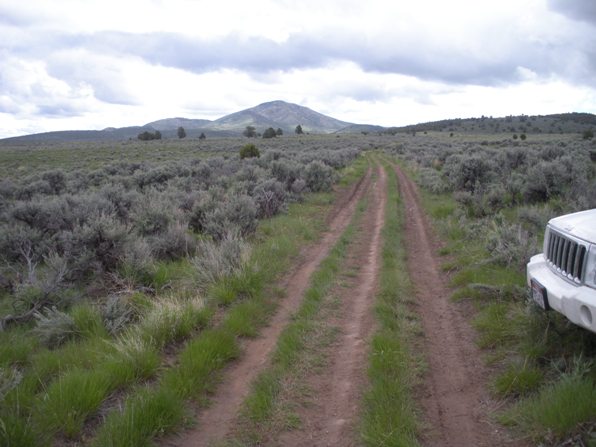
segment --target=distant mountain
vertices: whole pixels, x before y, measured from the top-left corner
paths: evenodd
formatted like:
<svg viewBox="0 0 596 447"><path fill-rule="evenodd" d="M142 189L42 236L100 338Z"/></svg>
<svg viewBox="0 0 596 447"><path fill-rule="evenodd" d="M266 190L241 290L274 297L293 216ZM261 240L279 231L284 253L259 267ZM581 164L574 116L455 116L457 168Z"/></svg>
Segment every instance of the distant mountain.
<svg viewBox="0 0 596 447"><path fill-rule="evenodd" d="M35 142L52 141L56 142L67 141L99 141L122 140L130 138L136 138L138 134L144 131L152 131L152 127L135 126L130 127L116 128L107 128L103 130L73 130L46 132L15 137L0 139L0 141L11 142Z"/></svg>
<svg viewBox="0 0 596 447"><path fill-rule="evenodd" d="M163 119L146 124L145 126L151 127L156 130L162 131L173 130L183 126L185 130L196 129L203 129L207 125L212 122L211 120L201 119L191 119L178 117L176 118L171 118Z"/></svg>
<svg viewBox="0 0 596 447"><path fill-rule="evenodd" d="M331 133L352 125L353 123L341 121L314 111L306 107L278 100L261 104L255 107L230 114L212 122L206 126L207 129L226 130L244 130L246 126L252 125L259 131L271 127L293 132L297 125L301 125L304 132L321 133Z"/></svg>
<svg viewBox="0 0 596 447"><path fill-rule="evenodd" d="M144 125L119 128L107 128L103 130L80 130L49 132L2 139L3 142L54 141L88 141L136 139L138 134L145 131L160 131L163 138L177 138L176 129L181 126L185 128L188 138L194 138L203 133L208 137L231 137L241 135L246 126L254 126L260 134L270 127L275 129L280 128L287 134L292 134L299 123L305 133L405 133L434 131L460 133L493 134L498 133L580 133L588 129L596 130L596 115L585 113L573 113L529 116L525 115L494 118L483 116L479 118L451 119L391 128L373 125L349 123L321 114L306 107L278 100L261 104L255 107L230 114L213 121L204 119L168 118L151 122Z"/></svg>
<svg viewBox="0 0 596 447"><path fill-rule="evenodd" d="M336 131L336 133L383 133L388 129L385 127L376 125L360 124L353 124Z"/></svg>
<svg viewBox="0 0 596 447"><path fill-rule="evenodd" d="M353 125L353 123L344 122L322 114L305 107L282 101L272 101L244 110L227 115L214 121L203 119L192 119L179 117L162 119L148 123L143 126L136 126L120 128L111 127L98 131L85 130L49 132L8 138L1 141L86 141L134 139L140 132L160 130L163 138L175 138L177 127L184 127L189 138L197 137L203 132L209 137L240 136L247 126L253 126L261 133L268 128L280 128L287 133L293 133L297 125L301 125L304 132L319 133L331 133Z"/></svg>

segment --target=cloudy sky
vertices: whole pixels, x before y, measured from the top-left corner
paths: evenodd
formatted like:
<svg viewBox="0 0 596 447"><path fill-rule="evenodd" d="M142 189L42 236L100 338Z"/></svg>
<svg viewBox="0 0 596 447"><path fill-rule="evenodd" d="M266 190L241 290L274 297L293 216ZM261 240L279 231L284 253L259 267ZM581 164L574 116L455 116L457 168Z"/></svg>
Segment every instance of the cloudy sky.
<svg viewBox="0 0 596 447"><path fill-rule="evenodd" d="M518 114L542 114L577 111L596 113L596 0L299 0L51 0L0 0L0 137L55 130L100 128L143 124L158 119L177 116L212 119L271 100L280 99L300 104L345 121L386 125L402 125L445 118Z"/></svg>

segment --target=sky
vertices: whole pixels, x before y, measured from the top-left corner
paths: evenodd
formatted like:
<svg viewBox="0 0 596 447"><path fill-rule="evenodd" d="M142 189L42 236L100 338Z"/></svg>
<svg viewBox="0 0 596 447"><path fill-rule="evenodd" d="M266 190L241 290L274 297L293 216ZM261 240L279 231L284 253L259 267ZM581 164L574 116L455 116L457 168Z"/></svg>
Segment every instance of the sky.
<svg viewBox="0 0 596 447"><path fill-rule="evenodd" d="M275 99L296 103L344 121L393 126L451 118L575 112L596 113L596 0L342 0L213 0L0 0L0 138L55 130L92 129L138 125L169 117L213 119Z"/></svg>

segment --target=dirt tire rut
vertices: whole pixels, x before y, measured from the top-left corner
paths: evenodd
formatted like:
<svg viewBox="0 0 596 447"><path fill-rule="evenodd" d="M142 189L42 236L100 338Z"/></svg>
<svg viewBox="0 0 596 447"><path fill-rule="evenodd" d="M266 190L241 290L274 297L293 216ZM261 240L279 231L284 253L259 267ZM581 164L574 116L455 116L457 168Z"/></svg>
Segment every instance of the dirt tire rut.
<svg viewBox="0 0 596 447"><path fill-rule="evenodd" d="M396 165L395 169L398 179L400 192L405 208L405 232L404 236L409 274L416 293L416 307L421 317L425 338L426 357L428 365L422 399L422 404L429 429L422 440L425 445L446 447L477 446L494 446L513 445L501 429L490 421L490 412L494 405L487 391L488 372L479 349L475 344L475 334L461 305L450 300L450 292L438 267L439 262L435 254L437 246L433 239L428 222L421 208L417 190L413 182Z"/></svg>
<svg viewBox="0 0 596 447"><path fill-rule="evenodd" d="M282 434L279 444L285 447L312 447L335 446L348 447L360 445L358 426L363 393L367 383L368 352L374 327L374 305L381 259L382 240L381 233L385 218L385 206L387 198L387 177L384 169L377 167L377 180L372 183L369 197L370 205L364 215L353 240L343 269L356 272L338 292L341 296L341 310L329 324L339 328L339 337L325 352L329 359L328 365L321 371L308 379L309 394L313 396L309 403L299 411L302 428Z"/></svg>
<svg viewBox="0 0 596 447"><path fill-rule="evenodd" d="M242 403L249 393L251 384L260 372L265 368L279 336L294 312L298 309L308 285L311 276L347 227L355 210L357 202L367 188L371 178L371 168L363 178L340 198L327 220L328 229L318 244L305 248L301 254L302 261L279 285L286 290L286 296L280 304L273 317L257 338L244 340L242 347L242 357L225 370L220 384L211 399L211 405L197 411L197 427L164 440L161 445L170 446L183 446L194 447L209 446L225 438L232 428Z"/></svg>

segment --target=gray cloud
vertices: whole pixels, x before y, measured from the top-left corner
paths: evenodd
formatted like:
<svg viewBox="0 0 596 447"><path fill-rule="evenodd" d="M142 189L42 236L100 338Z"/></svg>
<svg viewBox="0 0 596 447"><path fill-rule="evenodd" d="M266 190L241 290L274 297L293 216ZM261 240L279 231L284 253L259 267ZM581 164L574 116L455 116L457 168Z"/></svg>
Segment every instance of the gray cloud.
<svg viewBox="0 0 596 447"><path fill-rule="evenodd" d="M593 0L549 0L549 5L552 10L560 13L574 20L586 22L596 26L596 2Z"/></svg>
<svg viewBox="0 0 596 447"><path fill-rule="evenodd" d="M243 38L233 35L213 41L204 41L173 33L136 34L121 32L103 32L88 34L47 33L34 45L11 42L11 51L32 59L43 58L51 75L72 85L83 83L92 86L95 96L103 102L119 104L137 104L139 99L130 95L122 84L122 76L117 65L119 60L134 57L141 58L150 64L167 66L198 73L203 73L226 68L256 73L323 67L335 61L351 61L368 72L394 73L458 85L470 84L491 86L519 82L519 67L527 68L542 77L556 76L583 84L596 85L592 39L586 38L571 42L528 41L521 39L510 39L508 50L496 55L474 53L462 47L451 46L447 43L439 45L412 37L410 41L371 41L344 30L327 30L324 35L313 36L298 34L281 43L259 37ZM90 56L82 59L64 54L75 53L78 48Z"/></svg>
<svg viewBox="0 0 596 447"><path fill-rule="evenodd" d="M79 116L82 110L72 103L63 101L61 102L54 101L54 102L45 104L41 104L37 106L37 113L44 116L53 117L72 117Z"/></svg>
<svg viewBox="0 0 596 447"><path fill-rule="evenodd" d="M93 90L94 96L101 101L112 104L133 105L139 104L138 99L129 92L123 82L123 77L118 69L113 66L114 60L102 58L82 57L76 54L69 54L67 53L49 57L46 63L48 74L58 79L65 80L70 85L75 85L88 84Z"/></svg>
<svg viewBox="0 0 596 447"><path fill-rule="evenodd" d="M228 68L257 72L311 68L324 66L334 61L352 61L366 71L404 74L426 79L458 84L494 85L519 81L519 67L524 67L542 76L560 75L588 79L592 77L580 72L583 67L573 64L578 73L569 73L569 61L584 58L588 54L580 48L571 50L562 43L518 40L511 43L512 47L501 55L478 55L461 48L445 46L434 46L426 42L371 42L357 35L334 31L322 36L292 35L287 41L280 43L262 38L244 39L234 36L208 42L171 33L133 34L118 32L106 32L77 37L70 43L82 45L101 53L117 53L123 56L132 55L140 57L153 64L159 64L199 73Z"/></svg>

